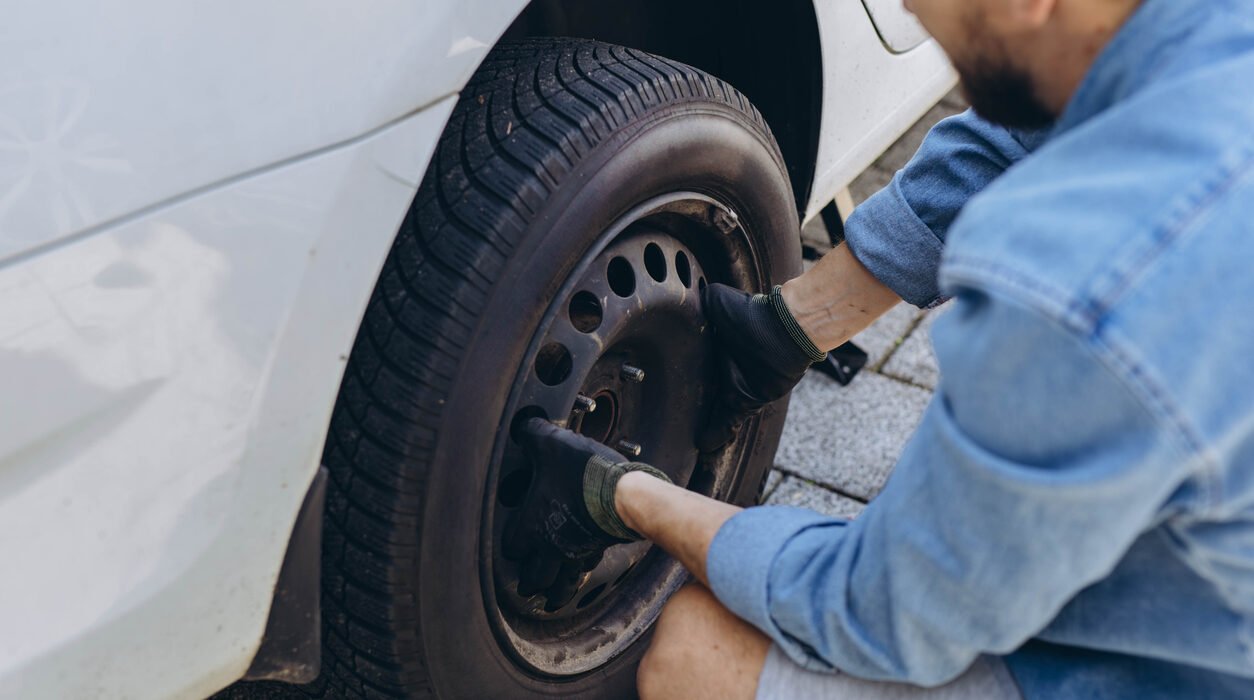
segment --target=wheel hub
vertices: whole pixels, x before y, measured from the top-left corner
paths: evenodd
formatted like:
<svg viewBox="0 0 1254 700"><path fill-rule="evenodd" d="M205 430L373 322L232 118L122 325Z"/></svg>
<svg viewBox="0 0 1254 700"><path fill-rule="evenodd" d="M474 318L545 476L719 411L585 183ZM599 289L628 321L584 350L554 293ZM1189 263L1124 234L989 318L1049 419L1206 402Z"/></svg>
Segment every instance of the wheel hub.
<svg viewBox="0 0 1254 700"><path fill-rule="evenodd" d="M681 565L645 541L609 547L596 568L559 582L552 602L543 591L519 590L520 564L503 557L503 535L540 466L529 464L513 436L521 423L536 415L571 428L666 472L675 483L716 499L739 498L758 485L742 481L757 455L757 424L751 419L734 442L716 454L699 455L694 442L710 398L705 390L715 385L714 344L701 312L700 297L707 277L752 290L764 287L763 262L731 208L703 194L677 191L638 205L609 227L574 265L549 303L521 364L502 417L490 467L481 532L481 582L485 607L498 641L526 673L566 678L597 670L628 649L648 630L671 594L689 578Z"/></svg>
<svg viewBox="0 0 1254 700"><path fill-rule="evenodd" d="M704 375L710 350L698 293L704 277L691 252L678 241L658 231L645 230L615 241L591 261L566 302L554 300L560 312L544 333L532 370L523 382L521 417L541 415L616 449L632 459L652 460L678 484L686 484L698 460L694 439L704 400ZM568 601L556 604L541 593L519 592L517 563L500 557L494 562L498 598L517 614L536 620L575 618L600 598L613 592L648 552L648 546L636 544L613 547L599 566L576 582L576 594ZM510 447L503 458L503 479L530 483L533 468L517 446ZM506 511L496 522L504 523L510 515Z"/></svg>

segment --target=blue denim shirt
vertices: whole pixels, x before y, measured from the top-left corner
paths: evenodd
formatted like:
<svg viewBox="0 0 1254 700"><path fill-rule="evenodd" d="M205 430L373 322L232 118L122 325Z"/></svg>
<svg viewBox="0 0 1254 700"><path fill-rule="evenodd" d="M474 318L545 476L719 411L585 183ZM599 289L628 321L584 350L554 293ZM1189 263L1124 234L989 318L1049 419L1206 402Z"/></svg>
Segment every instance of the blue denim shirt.
<svg viewBox="0 0 1254 700"><path fill-rule="evenodd" d="M852 523L786 507L750 508L725 523L710 548L707 564L714 594L805 666L868 678L936 686L961 674L980 654L1002 655L1027 698L1254 698L1254 308L1254 174L1254 4L1249 0L1147 0L1101 55L1057 126L1043 134L1012 134L966 114L939 124L911 164L852 216L847 233L849 248L872 272L914 304L952 296L956 308L936 322L933 337L942 377L937 393L881 495Z"/></svg>

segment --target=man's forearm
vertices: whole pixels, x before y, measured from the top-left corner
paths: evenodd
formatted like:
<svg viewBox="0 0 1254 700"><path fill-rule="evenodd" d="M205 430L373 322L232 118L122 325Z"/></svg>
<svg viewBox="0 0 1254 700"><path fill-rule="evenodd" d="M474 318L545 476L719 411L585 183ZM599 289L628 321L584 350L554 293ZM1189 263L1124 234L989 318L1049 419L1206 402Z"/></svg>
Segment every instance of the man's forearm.
<svg viewBox="0 0 1254 700"><path fill-rule="evenodd" d="M715 535L723 524L742 509L689 491L639 472L632 472L623 476L616 488L615 506L626 525L673 556L704 584L710 585L706 574L706 555Z"/></svg>
<svg viewBox="0 0 1254 700"><path fill-rule="evenodd" d="M823 258L809 271L784 285L782 292L784 300L793 315L814 344L822 351L828 351L842 345L901 300L896 293L873 276L852 254L846 246L841 245Z"/></svg>

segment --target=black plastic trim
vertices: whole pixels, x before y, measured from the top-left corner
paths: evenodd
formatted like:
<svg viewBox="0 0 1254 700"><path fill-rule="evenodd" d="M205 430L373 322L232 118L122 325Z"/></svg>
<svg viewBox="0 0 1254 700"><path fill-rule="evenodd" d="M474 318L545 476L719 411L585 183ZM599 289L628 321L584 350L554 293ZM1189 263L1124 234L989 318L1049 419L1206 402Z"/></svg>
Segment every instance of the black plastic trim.
<svg viewBox="0 0 1254 700"><path fill-rule="evenodd" d="M320 466L307 492L296 521L276 586L263 640L243 680L271 680L298 684L311 682L319 676L321 662L321 624L320 603L321 547L323 518L328 472L325 466Z"/></svg>

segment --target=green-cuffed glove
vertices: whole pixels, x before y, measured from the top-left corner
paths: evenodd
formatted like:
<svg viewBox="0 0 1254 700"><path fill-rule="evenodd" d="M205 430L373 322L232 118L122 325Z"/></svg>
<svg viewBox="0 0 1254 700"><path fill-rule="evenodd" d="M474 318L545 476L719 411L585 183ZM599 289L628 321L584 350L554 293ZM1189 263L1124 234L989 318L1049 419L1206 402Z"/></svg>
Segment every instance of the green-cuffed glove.
<svg viewBox="0 0 1254 700"><path fill-rule="evenodd" d="M725 285L711 284L702 293L704 313L716 333L716 340L722 353L719 398L698 441L698 447L704 452L718 450L732 441L743 422L766 405L787 395L813 363L823 361L827 356L806 335L785 304L778 285L768 294L752 295Z"/></svg>
<svg viewBox="0 0 1254 700"><path fill-rule="evenodd" d="M596 566L604 550L611 545L642 539L625 525L618 514L614 500L617 483L626 472L641 471L670 483L664 473L649 465L631 462L613 449L580 434L561 428L541 418L532 418L523 425L517 437L533 467L533 480L521 509L505 540L505 556L522 562L520 589L531 592L548 591L568 573L590 570Z"/></svg>

